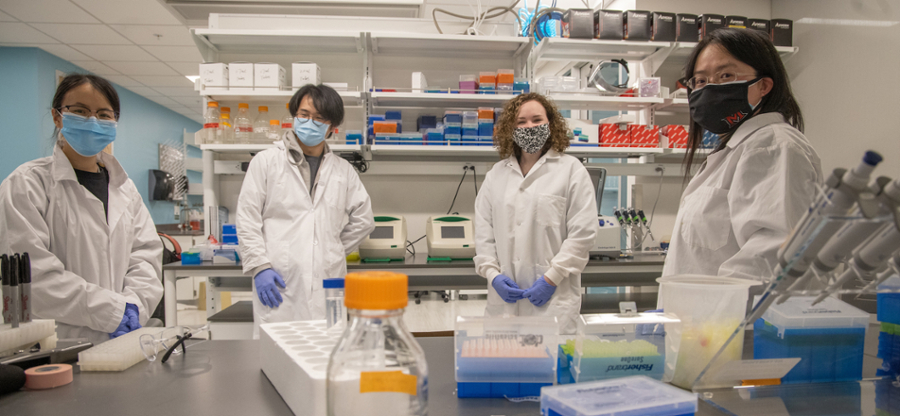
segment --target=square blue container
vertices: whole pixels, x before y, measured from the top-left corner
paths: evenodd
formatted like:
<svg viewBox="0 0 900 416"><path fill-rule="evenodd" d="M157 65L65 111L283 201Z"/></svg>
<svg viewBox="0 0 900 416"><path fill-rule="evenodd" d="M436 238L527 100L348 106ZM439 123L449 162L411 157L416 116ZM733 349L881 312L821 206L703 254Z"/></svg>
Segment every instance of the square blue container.
<svg viewBox="0 0 900 416"><path fill-rule="evenodd" d="M478 125L476 124L469 125L463 124L462 127L462 135L465 136L478 136L479 134Z"/></svg>
<svg viewBox="0 0 900 416"><path fill-rule="evenodd" d="M883 322L900 325L900 293L879 293L877 296L877 318L879 322ZM894 276L884 282L878 286L878 290L900 290L900 277Z"/></svg>
<svg viewBox="0 0 900 416"><path fill-rule="evenodd" d="M236 225L234 224L223 224L222 229L222 234L236 234Z"/></svg>
<svg viewBox="0 0 900 416"><path fill-rule="evenodd" d="M197 265L203 263L199 252L194 253L192 252L182 253L182 265Z"/></svg>
<svg viewBox="0 0 900 416"><path fill-rule="evenodd" d="M423 115L417 118L417 130L427 129L431 129L436 128L437 124L437 117L432 115Z"/></svg>
<svg viewBox="0 0 900 416"><path fill-rule="evenodd" d="M478 136L492 136L494 129L494 122L478 122Z"/></svg>
<svg viewBox="0 0 900 416"><path fill-rule="evenodd" d="M386 111L384 116L385 120L401 120L401 111Z"/></svg>
<svg viewBox="0 0 900 416"><path fill-rule="evenodd" d="M443 119L445 125L450 124L456 123L457 124L461 124L462 122L462 114L457 112L453 112L455 113L445 113Z"/></svg>
<svg viewBox="0 0 900 416"><path fill-rule="evenodd" d="M233 234L223 234L222 237L222 243L225 244L238 244L238 239L237 235Z"/></svg>
<svg viewBox="0 0 900 416"><path fill-rule="evenodd" d="M461 124L456 123L458 124L445 124L444 129L444 134L447 135L462 135L462 129Z"/></svg>
<svg viewBox="0 0 900 416"><path fill-rule="evenodd" d="M453 134L445 133L445 135L444 136L449 145L461 145L461 136L458 134Z"/></svg>
<svg viewBox="0 0 900 416"><path fill-rule="evenodd" d="M464 135L461 137L462 145L467 146L471 146L478 145L478 136L476 135Z"/></svg>
<svg viewBox="0 0 900 416"><path fill-rule="evenodd" d="M754 323L754 359L797 358L802 359L782 380L782 384L852 381L861 379L866 327L868 326L868 314L838 299L830 298L815 306L811 306L814 297L793 297L783 304L771 306L762 317Z"/></svg>

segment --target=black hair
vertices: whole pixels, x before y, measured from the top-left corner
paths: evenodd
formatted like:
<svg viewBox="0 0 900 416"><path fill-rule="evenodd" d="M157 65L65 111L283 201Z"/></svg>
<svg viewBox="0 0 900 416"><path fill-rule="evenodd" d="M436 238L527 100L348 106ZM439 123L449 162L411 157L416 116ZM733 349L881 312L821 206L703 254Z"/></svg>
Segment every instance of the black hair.
<svg viewBox="0 0 900 416"><path fill-rule="evenodd" d="M803 117L799 106L792 93L787 72L776 49L766 33L752 29L723 28L715 30L698 43L692 52L684 70L684 81L694 76L694 69L699 55L705 47L712 45L719 45L738 60L754 68L758 77L767 77L773 80L772 90L763 97L755 114L775 112L782 114L787 122L802 132L804 128ZM690 170L695 154L701 143L704 129L692 118L689 125L688 150L685 161L685 180L690 174ZM719 148L723 148L730 138L730 133L722 136Z"/></svg>
<svg viewBox="0 0 900 416"><path fill-rule="evenodd" d="M318 85L308 84L299 89L292 97L289 103L289 110L292 117L296 117L301 103L304 97L310 96L314 107L321 117L328 121L333 128L337 128L343 121L345 111L343 101L339 94L331 87L322 84Z"/></svg>
<svg viewBox="0 0 900 416"><path fill-rule="evenodd" d="M103 95L109 102L115 115L117 121L120 113L120 103L118 95L115 89L109 81L99 76L87 74L69 74L61 80L54 95L51 108L61 112L62 102L66 94L71 90L85 84L89 84Z"/></svg>

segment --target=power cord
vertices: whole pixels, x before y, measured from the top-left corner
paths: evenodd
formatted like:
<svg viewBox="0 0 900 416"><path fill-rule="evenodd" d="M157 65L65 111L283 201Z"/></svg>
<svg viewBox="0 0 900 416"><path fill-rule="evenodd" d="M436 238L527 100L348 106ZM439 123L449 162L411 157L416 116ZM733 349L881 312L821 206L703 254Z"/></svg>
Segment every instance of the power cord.
<svg viewBox="0 0 900 416"><path fill-rule="evenodd" d="M642 251L643 244L648 235L650 235L649 231L652 225L654 218L655 214L655 210L659 201L661 194L661 190L663 183L664 173L665 169L661 167L657 167L656 170L660 171L660 180L658 188L657 196L652 209L650 219L647 226L648 233L643 236L639 244Z"/></svg>
<svg viewBox="0 0 900 416"><path fill-rule="evenodd" d="M501 6L497 6L486 10L479 16L469 16L457 14L444 9L438 8L433 9L432 16L436 28L440 34L444 34L436 18L436 13L440 12L444 14L462 19L472 20L472 23L469 28L477 30L477 26L485 20L498 17L506 13L510 13L516 18L520 25L520 27L525 25L513 10L513 8L520 0L514 0L510 5L505 7ZM494 14L489 13L500 10L499 12ZM459 34L468 34L468 29L467 31Z"/></svg>
<svg viewBox="0 0 900 416"><path fill-rule="evenodd" d="M473 182L475 193L476 198L478 194L478 191L475 167L474 166L470 166L468 167L473 173Z"/></svg>
<svg viewBox="0 0 900 416"><path fill-rule="evenodd" d="M464 173L459 183L458 187L454 196L450 207L446 215L450 214L453 208L463 182L464 181L469 170L469 166L464 166Z"/></svg>

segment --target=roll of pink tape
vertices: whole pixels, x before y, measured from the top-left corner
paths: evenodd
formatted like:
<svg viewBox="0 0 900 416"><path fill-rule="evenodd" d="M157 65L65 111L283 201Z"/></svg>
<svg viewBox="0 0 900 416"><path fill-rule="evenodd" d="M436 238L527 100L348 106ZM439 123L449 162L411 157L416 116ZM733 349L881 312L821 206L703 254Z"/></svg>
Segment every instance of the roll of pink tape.
<svg viewBox="0 0 900 416"><path fill-rule="evenodd" d="M73 373L72 366L67 364L52 364L35 367L25 370L26 379L25 388L34 390L49 389L69 384L73 381Z"/></svg>

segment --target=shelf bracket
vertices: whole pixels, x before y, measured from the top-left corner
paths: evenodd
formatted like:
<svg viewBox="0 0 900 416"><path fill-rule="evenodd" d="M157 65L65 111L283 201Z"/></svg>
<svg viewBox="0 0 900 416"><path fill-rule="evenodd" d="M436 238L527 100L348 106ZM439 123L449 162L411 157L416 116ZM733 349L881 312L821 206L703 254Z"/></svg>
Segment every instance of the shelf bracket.
<svg viewBox="0 0 900 416"><path fill-rule="evenodd" d="M365 50L364 40L365 38L365 34L366 33L362 32L358 35L360 36L355 37L356 45L357 49L357 53L363 53Z"/></svg>
<svg viewBox="0 0 900 416"><path fill-rule="evenodd" d="M654 75L659 68L666 60L671 53L675 50L677 43L673 42L670 46L661 48L656 51L645 59L650 63L650 76Z"/></svg>

